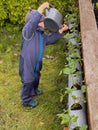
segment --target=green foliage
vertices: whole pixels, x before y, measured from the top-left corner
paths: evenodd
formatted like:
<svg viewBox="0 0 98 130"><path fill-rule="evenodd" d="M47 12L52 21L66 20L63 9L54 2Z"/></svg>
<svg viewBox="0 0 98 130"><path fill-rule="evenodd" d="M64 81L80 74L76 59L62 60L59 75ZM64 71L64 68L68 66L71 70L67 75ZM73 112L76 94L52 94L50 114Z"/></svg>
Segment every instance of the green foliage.
<svg viewBox="0 0 98 130"><path fill-rule="evenodd" d="M76 0L64 0L66 1L62 0L55 0L55 3L54 0L48 0L48 2L54 5L63 15L64 17L66 13L71 12L74 10L76 2Z"/></svg>
<svg viewBox="0 0 98 130"><path fill-rule="evenodd" d="M63 102L66 96L68 96L68 94L70 94L77 89L75 87L73 88L66 87L65 90L66 91L62 90L65 92L61 94L60 97L60 102Z"/></svg>
<svg viewBox="0 0 98 130"><path fill-rule="evenodd" d="M98 2L96 2L96 9L98 9Z"/></svg>
<svg viewBox="0 0 98 130"><path fill-rule="evenodd" d="M78 116L68 114L68 111L66 110L65 109L64 113L58 114L57 115L61 120L61 124L67 126L68 126L68 125L70 121L73 122L77 122L78 118Z"/></svg>
<svg viewBox="0 0 98 130"><path fill-rule="evenodd" d="M70 120L70 115L68 114L61 113L63 114L58 114L58 116L61 120L62 118L61 122L62 126L64 123L65 127L66 125L67 127Z"/></svg>
<svg viewBox="0 0 98 130"><path fill-rule="evenodd" d="M24 18L29 8L29 7L33 9L37 9L44 1L45 3L45 0L40 0L40 2L37 0L18 0L20 1L16 0L0 0L0 25L1 27L9 23L10 24L19 25L20 28L24 23ZM67 12L72 12L74 10L75 0L65 0L67 1L60 0L62 1L57 0L53 1L55 0L46 0L50 3L54 5L54 7L55 7L63 14L64 18Z"/></svg>
<svg viewBox="0 0 98 130"><path fill-rule="evenodd" d="M24 23L24 18L27 11L29 7L34 8L36 9L37 1L37 0L30 1L26 0L19 0L21 1L13 0L0 0L1 5L0 6L0 13L1 11L0 16L1 26L8 23L16 25L18 24L21 25Z"/></svg>
<svg viewBox="0 0 98 130"><path fill-rule="evenodd" d="M81 47L79 43L81 38L80 37L80 33L78 34L76 34L76 30L78 29L76 29L78 25L78 18L79 20L77 13L78 15L78 9L76 8L74 13L70 14L67 15L67 22L71 24L72 26L71 31L73 32L69 33L70 32L66 33L67 34L63 37L68 41L67 48L68 52L66 54L67 65L66 63L65 66L60 72L60 76L62 73L67 75L72 74L76 72L76 64L77 62L81 63L81 57L79 51L78 51ZM81 73L80 71L79 73ZM75 44L76 43L78 44Z"/></svg>
<svg viewBox="0 0 98 130"><path fill-rule="evenodd" d="M81 90L84 94L86 91L86 86L84 85L81 86Z"/></svg>
<svg viewBox="0 0 98 130"><path fill-rule="evenodd" d="M67 87L65 93L66 94L70 94L77 89L74 87L75 88L71 88Z"/></svg>
<svg viewBox="0 0 98 130"><path fill-rule="evenodd" d="M4 23L4 20L8 17L7 14L6 9L2 1L3 0L0 0L0 25L1 27Z"/></svg>
<svg viewBox="0 0 98 130"><path fill-rule="evenodd" d="M76 71L74 62L68 65L65 65L65 68L62 70L63 74L68 74L66 75L72 74Z"/></svg>
<svg viewBox="0 0 98 130"><path fill-rule="evenodd" d="M60 114L57 114L58 118L62 119L61 120L61 124L68 127L69 123L69 122L76 123L77 123L79 117L75 115L70 115L68 112L68 110L64 110L64 112ZM81 127L79 126L75 127L78 129L76 130L87 130L88 129L88 125L86 124L82 125Z"/></svg>
<svg viewBox="0 0 98 130"><path fill-rule="evenodd" d="M87 130L88 128L89 127L85 124L78 130Z"/></svg>
<svg viewBox="0 0 98 130"><path fill-rule="evenodd" d="M67 22L68 23L72 25L73 25L71 29L71 33L68 32L64 37L68 42L67 47L66 57L67 63L65 63L65 67L60 71L60 76L63 72L63 74L70 75L74 74L79 75L81 74L81 71L76 71L76 64L77 62L81 63L81 56L78 50L79 50L81 46L80 47L81 36L80 38L80 33L78 34L77 35L76 31L78 24L78 9L75 9L75 12L71 13L73 14L68 14L66 18ZM74 121L77 125L74 129L77 130L87 130L87 125L84 124L83 126L78 126L78 123L78 121L77 123L79 117L74 114L75 115L70 115L70 113L68 113L68 112L69 111L67 107L67 114L66 112L64 112L60 114L58 114L58 116L61 120L61 124L66 125L64 126L69 126L70 128L70 123L74 123ZM60 97L60 101L62 102L66 99L63 99L70 94L71 97L74 102L75 103L71 106L71 110L73 110L78 109L76 110L82 109L82 106L79 104L81 100L84 103L86 103L86 98L84 97L78 97L72 94L74 93L71 93L77 89L76 87L69 88L71 87L67 87L63 93ZM83 93L86 91L85 85L81 86L81 89Z"/></svg>

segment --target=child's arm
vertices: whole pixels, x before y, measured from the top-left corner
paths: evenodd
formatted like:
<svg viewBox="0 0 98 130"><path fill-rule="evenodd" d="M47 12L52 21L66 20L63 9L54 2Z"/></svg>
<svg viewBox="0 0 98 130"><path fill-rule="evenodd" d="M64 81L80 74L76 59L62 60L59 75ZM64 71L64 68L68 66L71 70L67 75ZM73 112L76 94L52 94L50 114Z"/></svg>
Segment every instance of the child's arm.
<svg viewBox="0 0 98 130"><path fill-rule="evenodd" d="M22 31L22 32L24 39L28 39L27 40L31 39L34 33L34 32L37 28L39 23L42 16L42 14L44 10L44 9L49 8L49 3L47 2L43 3L38 9L39 10L35 10L31 12L31 18L30 19L24 27Z"/></svg>
<svg viewBox="0 0 98 130"><path fill-rule="evenodd" d="M42 15L37 11L34 10L31 15L32 15L30 20L26 23L22 31L23 37L23 38L28 40L31 39L34 33L34 32L38 26L38 24Z"/></svg>
<svg viewBox="0 0 98 130"><path fill-rule="evenodd" d="M64 24L60 30L59 28L59 32L55 33L51 33L51 34L46 36L46 44L48 45L49 44L53 44L63 36L63 32L67 30L68 30L68 26Z"/></svg>
<svg viewBox="0 0 98 130"><path fill-rule="evenodd" d="M56 44L54 43L62 37L62 33L61 35L58 31L57 33L52 33L48 35L43 34L45 35L44 39L45 37L46 45L52 44Z"/></svg>

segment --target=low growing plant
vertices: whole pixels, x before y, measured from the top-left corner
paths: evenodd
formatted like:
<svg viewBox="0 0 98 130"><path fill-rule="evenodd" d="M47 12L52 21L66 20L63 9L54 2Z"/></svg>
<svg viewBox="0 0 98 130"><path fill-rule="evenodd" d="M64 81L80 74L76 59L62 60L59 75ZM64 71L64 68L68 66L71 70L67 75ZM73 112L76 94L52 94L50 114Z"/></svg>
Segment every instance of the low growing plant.
<svg viewBox="0 0 98 130"><path fill-rule="evenodd" d="M82 75L82 71L78 70L77 71L76 64L79 62L82 66L82 61L81 54L76 50L80 50L81 48L81 43L80 45L81 37L79 32L77 35L77 32L79 21L78 8L77 10L76 8L75 13L69 14L66 16L67 20L68 25L69 24L72 24L71 32L70 30L64 37L67 41L67 48L66 59L67 63L65 63L65 65L63 69L61 70L59 75L63 74L66 75L72 75L72 79L73 77L73 75ZM63 101L67 94L67 97L70 93L71 95L73 100L74 100L74 104L76 105L80 105L81 108L82 106L78 103L81 101L85 103L86 102L86 98L84 97L77 97L74 95L72 95L73 94L71 93L79 88L76 88L74 82L73 83L73 87L71 88L67 87L64 91L62 95L61 93L60 99L61 103ZM61 120L61 124L66 125L64 126L68 126L70 122L77 122L77 121L79 117L74 115L70 115L68 112L68 110L66 110L62 113L57 115ZM76 125L78 126L72 130L87 130L88 126L85 124L81 126ZM82 85L79 89L81 89L81 90L84 94L86 90L85 88L85 85ZM77 44L72 43L74 42L69 39L74 39L76 43ZM78 85L78 80L77 83Z"/></svg>
<svg viewBox="0 0 98 130"><path fill-rule="evenodd" d="M75 123L76 121L77 123L78 116L73 115L69 115L68 112L68 110L64 110L64 113L61 114L57 114L57 115L61 120L61 124L67 126L68 126L68 125L70 121Z"/></svg>

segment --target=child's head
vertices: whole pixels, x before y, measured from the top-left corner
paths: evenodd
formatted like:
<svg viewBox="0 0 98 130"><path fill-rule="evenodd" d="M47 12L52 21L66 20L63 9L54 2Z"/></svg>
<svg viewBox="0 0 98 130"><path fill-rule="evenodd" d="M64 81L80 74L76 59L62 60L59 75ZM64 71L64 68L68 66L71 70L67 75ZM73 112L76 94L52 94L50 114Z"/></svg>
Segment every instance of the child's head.
<svg viewBox="0 0 98 130"><path fill-rule="evenodd" d="M34 10L30 9L29 10L27 14L26 13L25 22L27 23L31 18L32 14ZM44 21L43 23L45 16L43 15L40 20L39 24L38 25L44 29Z"/></svg>

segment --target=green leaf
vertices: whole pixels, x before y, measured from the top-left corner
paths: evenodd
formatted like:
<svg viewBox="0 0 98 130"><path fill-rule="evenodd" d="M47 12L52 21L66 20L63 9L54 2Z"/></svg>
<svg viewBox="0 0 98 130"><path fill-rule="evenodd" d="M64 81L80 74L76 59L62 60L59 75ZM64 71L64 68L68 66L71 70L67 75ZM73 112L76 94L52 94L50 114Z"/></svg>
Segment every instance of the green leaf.
<svg viewBox="0 0 98 130"><path fill-rule="evenodd" d="M66 88L65 93L66 94L70 94L75 90L76 90L75 86L74 88L68 88L70 87Z"/></svg>
<svg viewBox="0 0 98 130"><path fill-rule="evenodd" d="M58 114L57 116L62 119L61 124L64 125L68 125L68 124L70 120L70 116L71 115L67 114L61 113L63 114Z"/></svg>
<svg viewBox="0 0 98 130"><path fill-rule="evenodd" d="M11 52L11 48L9 46L6 51L7 53Z"/></svg>
<svg viewBox="0 0 98 130"><path fill-rule="evenodd" d="M64 98L64 95L61 95L60 98L60 102L62 102Z"/></svg>
<svg viewBox="0 0 98 130"><path fill-rule="evenodd" d="M73 122L77 122L77 121L79 117L74 115L70 115L71 117L71 121Z"/></svg>
<svg viewBox="0 0 98 130"><path fill-rule="evenodd" d="M98 9L98 2L96 2L96 9Z"/></svg>
<svg viewBox="0 0 98 130"><path fill-rule="evenodd" d="M77 100L77 97L74 95L72 95L72 98L73 100Z"/></svg>
<svg viewBox="0 0 98 130"><path fill-rule="evenodd" d="M72 33L67 33L64 37L64 38L69 39L73 38L74 36L74 34Z"/></svg>
<svg viewBox="0 0 98 130"><path fill-rule="evenodd" d="M59 76L63 73L62 70L61 70L59 74Z"/></svg>
<svg viewBox="0 0 98 130"><path fill-rule="evenodd" d="M81 86L81 90L84 94L86 91L86 86L84 85Z"/></svg>
<svg viewBox="0 0 98 130"><path fill-rule="evenodd" d="M79 130L87 130L88 128L89 127L85 124L82 126L81 127Z"/></svg>
<svg viewBox="0 0 98 130"><path fill-rule="evenodd" d="M70 66L67 67L63 69L63 74L68 74L66 75L73 74L74 73L76 69L74 68L76 67Z"/></svg>

